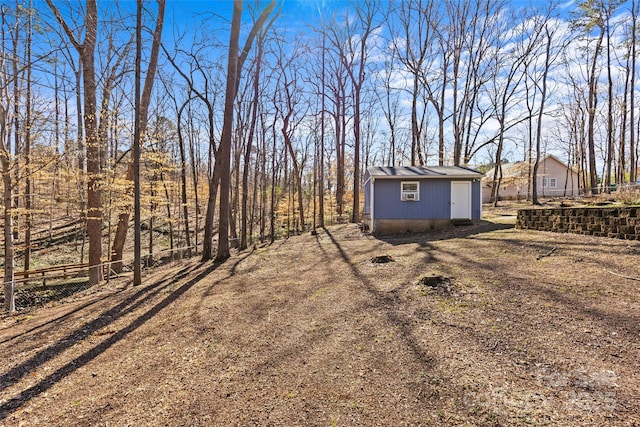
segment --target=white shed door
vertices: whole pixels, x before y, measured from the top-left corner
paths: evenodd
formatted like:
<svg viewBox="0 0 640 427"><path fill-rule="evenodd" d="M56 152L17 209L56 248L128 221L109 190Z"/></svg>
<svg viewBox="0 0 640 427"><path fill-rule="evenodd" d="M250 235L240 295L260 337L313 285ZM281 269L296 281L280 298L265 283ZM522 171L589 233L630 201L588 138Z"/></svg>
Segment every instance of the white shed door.
<svg viewBox="0 0 640 427"><path fill-rule="evenodd" d="M471 219L471 182L453 181L451 183L451 219Z"/></svg>

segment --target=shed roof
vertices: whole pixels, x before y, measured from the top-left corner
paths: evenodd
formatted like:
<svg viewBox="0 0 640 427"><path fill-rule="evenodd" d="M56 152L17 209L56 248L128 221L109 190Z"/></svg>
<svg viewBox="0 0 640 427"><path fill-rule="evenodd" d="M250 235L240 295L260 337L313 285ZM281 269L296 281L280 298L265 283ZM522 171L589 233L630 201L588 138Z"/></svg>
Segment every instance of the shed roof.
<svg viewBox="0 0 640 427"><path fill-rule="evenodd" d="M396 178L400 179L415 178L464 178L471 179L480 178L485 175L472 169L458 166L403 166L401 167L368 167L369 176L379 178Z"/></svg>

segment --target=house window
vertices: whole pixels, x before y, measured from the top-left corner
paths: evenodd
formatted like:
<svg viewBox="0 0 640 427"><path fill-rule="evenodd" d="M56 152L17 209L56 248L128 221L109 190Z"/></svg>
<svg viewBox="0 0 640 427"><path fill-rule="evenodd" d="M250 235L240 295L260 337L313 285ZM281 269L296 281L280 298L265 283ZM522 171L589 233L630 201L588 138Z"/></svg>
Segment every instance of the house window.
<svg viewBox="0 0 640 427"><path fill-rule="evenodd" d="M401 183L401 201L419 201L419 181L407 181Z"/></svg>
<svg viewBox="0 0 640 427"><path fill-rule="evenodd" d="M545 188L556 188L557 186L557 178L549 178L543 177L542 180L542 187Z"/></svg>

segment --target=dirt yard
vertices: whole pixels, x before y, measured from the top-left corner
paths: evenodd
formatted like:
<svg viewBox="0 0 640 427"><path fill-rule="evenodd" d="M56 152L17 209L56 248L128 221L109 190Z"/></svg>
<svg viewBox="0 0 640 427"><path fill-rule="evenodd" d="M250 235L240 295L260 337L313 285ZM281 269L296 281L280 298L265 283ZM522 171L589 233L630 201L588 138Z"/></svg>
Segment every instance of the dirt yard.
<svg viewBox="0 0 640 427"><path fill-rule="evenodd" d="M354 225L337 226L240 253L220 265L187 262L148 272L141 287L131 287L123 279L62 304L2 318L0 326L0 425L135 426L151 425L192 426L230 425L369 426L379 425L470 426L640 426L640 242L515 230L504 220L495 219L442 232L379 239L361 234Z"/></svg>

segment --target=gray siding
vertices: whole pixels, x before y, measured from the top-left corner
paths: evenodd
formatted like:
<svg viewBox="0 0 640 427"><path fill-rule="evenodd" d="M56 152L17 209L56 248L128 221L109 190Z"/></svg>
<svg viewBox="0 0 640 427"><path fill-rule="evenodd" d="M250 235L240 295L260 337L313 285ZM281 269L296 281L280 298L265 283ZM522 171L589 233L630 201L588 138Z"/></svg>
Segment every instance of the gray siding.
<svg viewBox="0 0 640 427"><path fill-rule="evenodd" d="M450 219L450 208L451 186L449 179L415 179L407 178L406 181L420 181L420 201L401 201L401 179L387 180L377 178L375 182L374 189L375 219Z"/></svg>

